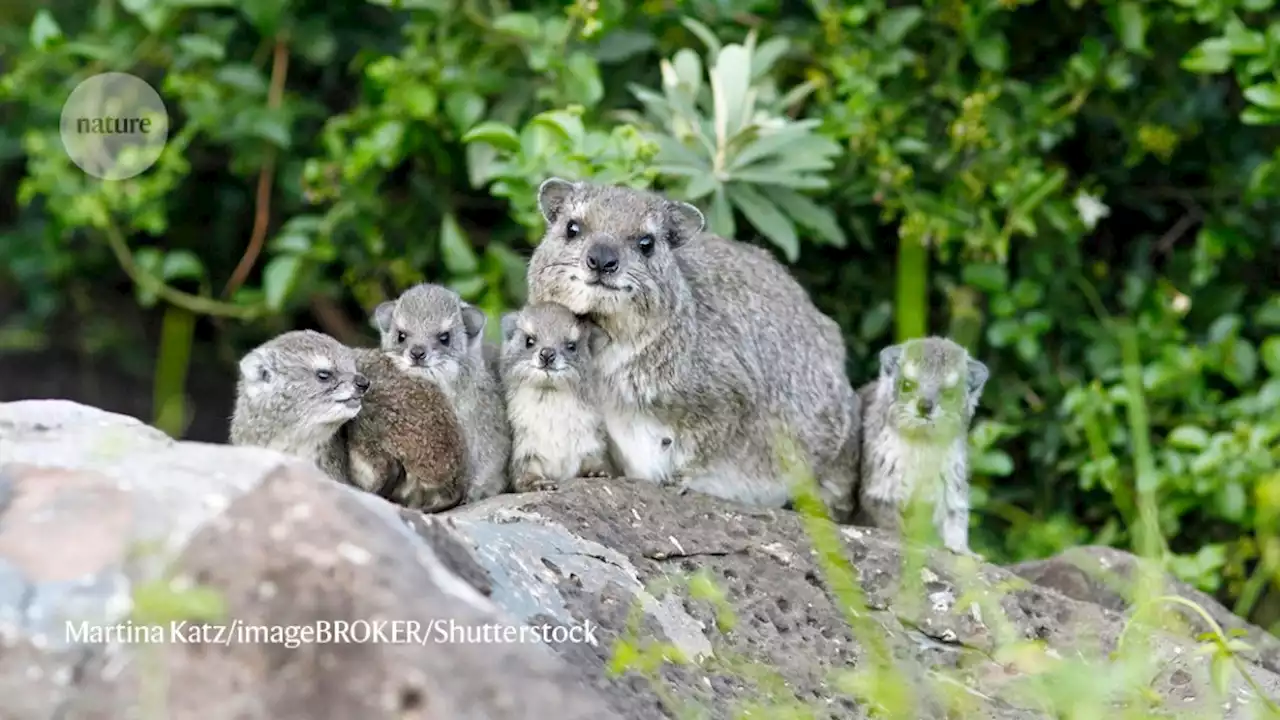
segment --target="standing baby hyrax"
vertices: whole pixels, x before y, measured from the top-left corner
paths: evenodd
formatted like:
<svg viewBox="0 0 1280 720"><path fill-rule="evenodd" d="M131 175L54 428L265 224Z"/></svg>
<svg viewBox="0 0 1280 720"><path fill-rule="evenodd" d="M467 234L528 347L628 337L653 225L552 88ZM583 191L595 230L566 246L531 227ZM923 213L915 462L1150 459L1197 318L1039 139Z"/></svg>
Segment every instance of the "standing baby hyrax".
<svg viewBox="0 0 1280 720"><path fill-rule="evenodd" d="M354 352L331 337L311 330L299 330L284 333L250 351L240 360L236 399L230 427L230 444L256 446L279 450L314 462L332 478L340 482L350 482L345 448L339 429L360 411L364 394L370 387L369 379L358 372Z"/></svg>
<svg viewBox="0 0 1280 720"><path fill-rule="evenodd" d="M816 308L806 292L779 262L766 250L704 232L704 215L694 206L645 191L551 178L541 184L538 201L548 229L531 258L528 275L530 303L556 302L600 325L610 340L593 361L612 457L625 475L759 506L783 507L792 497L787 465L798 460L810 469L833 516L845 521L851 508L857 468L859 401L845 374L846 352L839 326ZM783 445L800 455L783 454Z"/></svg>
<svg viewBox="0 0 1280 720"><path fill-rule="evenodd" d="M375 310L373 321L381 334L381 347L401 370L434 383L448 398L463 429L468 449L470 474L466 501L473 502L503 492L508 485L506 471L511 445L510 432L499 381L482 352L483 332L487 319L481 310L461 300L458 294L441 286L423 283L408 289L396 300L382 303Z"/></svg>
<svg viewBox="0 0 1280 720"><path fill-rule="evenodd" d="M879 377L861 389L865 411L858 523L901 531L903 514L913 495L933 505L933 524L946 548L968 553L969 491L967 449L969 427L988 376L987 366L970 357L965 349L947 338L930 337L888 347L881 351Z"/></svg>
<svg viewBox="0 0 1280 720"><path fill-rule="evenodd" d="M439 512L456 506L465 499L469 469L466 443L461 426L447 398L434 383L419 377L413 377L399 369L392 359L378 349L360 348L355 350L357 367L373 383L364 397L362 410L345 428L350 461L350 476L353 484L399 505L424 512Z"/></svg>
<svg viewBox="0 0 1280 720"><path fill-rule="evenodd" d="M590 373L590 362L607 340L604 332L589 321L581 320L560 304L544 303L502 316L501 325L503 340L501 371L513 441L510 467L514 490L520 492L555 488L559 482L577 477L610 476L606 436Z"/></svg>

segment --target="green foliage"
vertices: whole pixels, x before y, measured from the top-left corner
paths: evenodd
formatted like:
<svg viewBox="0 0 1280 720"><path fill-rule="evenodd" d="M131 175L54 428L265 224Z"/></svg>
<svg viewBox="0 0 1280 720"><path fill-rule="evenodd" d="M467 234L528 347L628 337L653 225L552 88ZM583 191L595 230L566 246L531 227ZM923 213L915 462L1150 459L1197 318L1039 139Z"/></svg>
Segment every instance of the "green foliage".
<svg viewBox="0 0 1280 720"><path fill-rule="evenodd" d="M0 326L0 347L39 347L117 288L129 287L138 306L173 316L157 348L156 420L180 433L187 362L211 339L224 358L286 328L313 323L356 342L374 305L418 280L446 283L493 316L524 300L524 260L542 232L533 191L552 174L663 190L702 207L713 228L776 251L844 330L855 384L871 378L881 346L927 333L951 334L992 368L973 439L974 547L998 561L1041 556L1081 543L1166 546L1165 566L1265 625L1280 619L1280 308L1275 274L1280 252L1280 23L1271 0L1140 2L1129 0L949 0L925 4L723 1L526 3L517 9L501 0L381 0L341 4L168 0L137 2L58 0L50 4L14 3L1 13L0 163L15 192L0 230L0 284L21 294L23 313ZM129 182L96 182L69 162L57 130L63 101L80 80L106 69L134 72L163 93L173 123L166 149L153 169ZM97 357L129 358L141 344L120 328L85 339Z"/></svg>

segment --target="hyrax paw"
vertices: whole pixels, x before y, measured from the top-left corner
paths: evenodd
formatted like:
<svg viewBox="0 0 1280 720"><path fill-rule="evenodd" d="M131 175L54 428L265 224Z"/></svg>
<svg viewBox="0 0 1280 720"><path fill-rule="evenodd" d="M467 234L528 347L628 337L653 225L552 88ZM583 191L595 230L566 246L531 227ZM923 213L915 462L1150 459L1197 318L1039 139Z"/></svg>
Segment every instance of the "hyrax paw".
<svg viewBox="0 0 1280 720"><path fill-rule="evenodd" d="M514 487L517 492L530 492L549 491L557 489L558 485L555 480L549 479L543 476L525 473L514 482Z"/></svg>
<svg viewBox="0 0 1280 720"><path fill-rule="evenodd" d="M609 472L601 470L590 470L581 472L578 477L591 479L598 478L608 478L612 476Z"/></svg>

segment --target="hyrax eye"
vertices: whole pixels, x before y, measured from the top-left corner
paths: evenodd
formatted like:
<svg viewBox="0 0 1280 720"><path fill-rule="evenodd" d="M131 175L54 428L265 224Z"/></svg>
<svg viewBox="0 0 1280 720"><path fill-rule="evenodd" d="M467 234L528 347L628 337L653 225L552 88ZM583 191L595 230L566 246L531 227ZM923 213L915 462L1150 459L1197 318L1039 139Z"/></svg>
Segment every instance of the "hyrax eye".
<svg viewBox="0 0 1280 720"><path fill-rule="evenodd" d="M398 331L396 337L398 343L404 343L407 339L406 333L402 331Z"/></svg>
<svg viewBox="0 0 1280 720"><path fill-rule="evenodd" d="M332 372L328 370L322 369L321 370L317 370L315 374L316 378L322 382L328 382L332 377Z"/></svg>
<svg viewBox="0 0 1280 720"><path fill-rule="evenodd" d="M575 220L569 220L565 228L565 234L568 239L576 238L581 232L580 224Z"/></svg>
<svg viewBox="0 0 1280 720"><path fill-rule="evenodd" d="M450 337L451 337L449 332L441 332L437 337L438 341L444 346L448 346L450 342Z"/></svg>
<svg viewBox="0 0 1280 720"><path fill-rule="evenodd" d="M531 334L526 336L525 344L526 348L532 348L536 343L536 339Z"/></svg>
<svg viewBox="0 0 1280 720"><path fill-rule="evenodd" d="M576 351L576 343L572 341L565 342L565 350L571 353Z"/></svg>
<svg viewBox="0 0 1280 720"><path fill-rule="evenodd" d="M644 235L637 239L637 248L642 254L646 256L650 255L653 251L656 243L654 237L651 235Z"/></svg>
<svg viewBox="0 0 1280 720"><path fill-rule="evenodd" d="M903 392L909 393L915 390L916 385L913 381L904 379L901 383L900 390Z"/></svg>

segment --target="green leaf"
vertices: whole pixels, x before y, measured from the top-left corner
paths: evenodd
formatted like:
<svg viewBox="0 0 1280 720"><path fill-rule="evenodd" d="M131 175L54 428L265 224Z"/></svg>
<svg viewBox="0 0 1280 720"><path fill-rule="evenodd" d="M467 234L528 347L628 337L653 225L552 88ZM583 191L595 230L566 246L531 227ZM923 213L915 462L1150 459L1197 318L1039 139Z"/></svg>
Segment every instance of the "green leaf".
<svg viewBox="0 0 1280 720"><path fill-rule="evenodd" d="M396 96L397 100L408 112L410 116L418 119L429 120L435 117L439 98L434 88L420 83L413 83L398 88Z"/></svg>
<svg viewBox="0 0 1280 720"><path fill-rule="evenodd" d="M705 25L691 17L687 16L681 16L681 23L704 43L708 50L707 57L713 61L718 56L721 50L721 46L714 32Z"/></svg>
<svg viewBox="0 0 1280 720"><path fill-rule="evenodd" d="M575 101L589 107L596 105L603 97L604 90L598 66L594 58L581 50L570 54L566 64L569 82L567 89L569 96Z"/></svg>
<svg viewBox="0 0 1280 720"><path fill-rule="evenodd" d="M266 94L268 88L266 80L258 69L251 65L237 63L224 66L218 69L214 75L215 79L221 83L238 89L252 96L261 96Z"/></svg>
<svg viewBox="0 0 1280 720"><path fill-rule="evenodd" d="M1132 53L1146 54L1145 38L1148 28L1149 21L1139 3L1133 0L1125 0L1116 5L1111 19L1123 47Z"/></svg>
<svg viewBox="0 0 1280 720"><path fill-rule="evenodd" d="M786 53L790 46L790 42L786 36L778 35L757 46L752 56L752 65L750 77L754 80L768 75L774 64Z"/></svg>
<svg viewBox="0 0 1280 720"><path fill-rule="evenodd" d="M177 44L183 53L197 58L213 60L220 63L225 57L225 44L219 41L204 35L188 34L177 38Z"/></svg>
<svg viewBox="0 0 1280 720"><path fill-rule="evenodd" d="M846 236L838 223L832 210L819 205L806 196L785 188L771 187L766 192L792 220L802 226L813 230L821 240L835 247L844 248L847 244Z"/></svg>
<svg viewBox="0 0 1280 720"><path fill-rule="evenodd" d="M542 28L538 18L530 13L515 12L503 15L494 20L492 28L498 31L517 36L526 40L537 40L541 35Z"/></svg>
<svg viewBox="0 0 1280 720"><path fill-rule="evenodd" d="M1231 66L1232 56L1229 42L1224 38L1219 37L1206 39L1194 47L1184 56L1180 63L1182 68L1193 73L1208 74L1215 74L1224 72Z"/></svg>
<svg viewBox="0 0 1280 720"><path fill-rule="evenodd" d="M270 36L275 35L280 25L280 21L289 0L254 0L250 2L236 3L241 12L255 29L264 36Z"/></svg>
<svg viewBox="0 0 1280 720"><path fill-rule="evenodd" d="M498 149L513 153L518 152L521 148L519 137L511 127L503 123L492 121L487 121L477 125L463 135L461 140L465 143L485 143Z"/></svg>
<svg viewBox="0 0 1280 720"><path fill-rule="evenodd" d="M1280 110L1280 82L1263 83L1246 88L1243 92L1244 97L1254 104L1270 110Z"/></svg>
<svg viewBox="0 0 1280 720"><path fill-rule="evenodd" d="M1202 450L1208 446L1210 439L1209 433L1201 427L1190 425L1182 425L1173 429L1166 438L1167 443L1178 449L1187 450Z"/></svg>
<svg viewBox="0 0 1280 720"><path fill-rule="evenodd" d="M1280 111L1272 111L1255 107L1249 107L1241 112L1240 119L1242 124L1252 126L1264 126L1280 124Z"/></svg>
<svg viewBox="0 0 1280 720"><path fill-rule="evenodd" d="M1254 317L1254 321L1260 326L1270 328L1280 328L1280 294L1270 298L1259 308Z"/></svg>
<svg viewBox="0 0 1280 720"><path fill-rule="evenodd" d="M1258 364L1258 355L1256 349L1249 341L1238 338L1231 345L1231 352L1223 371L1224 376L1238 387L1242 388L1252 382L1256 375Z"/></svg>
<svg viewBox="0 0 1280 720"><path fill-rule="evenodd" d="M972 472L975 474L996 477L1006 477L1012 474L1014 467L1011 457L1005 452L1001 450L989 450L972 454Z"/></svg>
<svg viewBox="0 0 1280 720"><path fill-rule="evenodd" d="M777 207L771 200L747 185L736 183L727 186L729 198L755 228L781 249L789 262L795 262L799 255L799 241L793 224Z"/></svg>
<svg viewBox="0 0 1280 720"><path fill-rule="evenodd" d="M446 213L442 220L440 231L442 256L447 270L454 275L469 275L475 272L479 265L478 260L467 238L452 213Z"/></svg>
<svg viewBox="0 0 1280 720"><path fill-rule="evenodd" d="M887 11L881 18L876 29L881 38L891 44L898 44L902 42L910 31L919 23L923 16L923 10L917 6L904 6Z"/></svg>
<svg viewBox="0 0 1280 720"><path fill-rule="evenodd" d="M204 268L198 257L192 251L179 249L168 252L165 256L162 271L162 277L167 281L178 279L188 279L197 280L204 276Z"/></svg>
<svg viewBox="0 0 1280 720"><path fill-rule="evenodd" d="M748 96L750 88L750 57L743 46L734 44L724 47L718 56L710 77L713 102L713 125L718 146L723 147L742 127L747 120L751 107Z"/></svg>
<svg viewBox="0 0 1280 720"><path fill-rule="evenodd" d="M994 72L1001 72L1006 68L1008 55L1008 43L1004 35L988 35L978 40L972 47L972 53L975 61L984 69Z"/></svg>
<svg viewBox="0 0 1280 720"><path fill-rule="evenodd" d="M1273 377L1280 377L1280 335L1276 335L1267 338L1262 344L1260 350L1260 354L1263 365Z"/></svg>
<svg viewBox="0 0 1280 720"><path fill-rule="evenodd" d="M449 94L445 101L445 111L455 128L460 131L466 131L476 124L484 114L486 106L484 98L474 92L466 90L458 90Z"/></svg>
<svg viewBox="0 0 1280 720"><path fill-rule="evenodd" d="M263 289L267 306L276 312L283 309L285 302L295 283L302 264L302 258L297 255L281 255L273 258L265 265L263 272Z"/></svg>
<svg viewBox="0 0 1280 720"><path fill-rule="evenodd" d="M707 219L708 231L726 238L733 238L736 233L735 222L732 209L727 196L725 187L723 185L716 188L710 207L707 213Z"/></svg>
<svg viewBox="0 0 1280 720"><path fill-rule="evenodd" d="M60 27L50 12L43 8L38 10L32 22L29 33L29 39L32 46L40 50L44 50L63 37Z"/></svg>
<svg viewBox="0 0 1280 720"><path fill-rule="evenodd" d="M531 125L546 127L554 131L575 147L580 145L586 133L581 118L576 114L563 110L553 110L540 113L530 120Z"/></svg>

